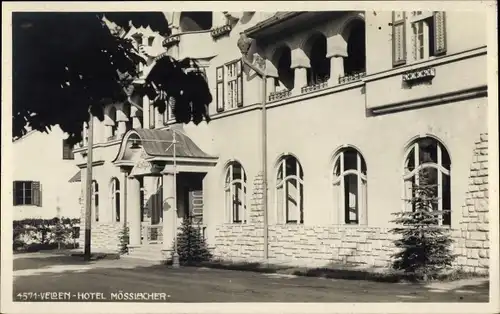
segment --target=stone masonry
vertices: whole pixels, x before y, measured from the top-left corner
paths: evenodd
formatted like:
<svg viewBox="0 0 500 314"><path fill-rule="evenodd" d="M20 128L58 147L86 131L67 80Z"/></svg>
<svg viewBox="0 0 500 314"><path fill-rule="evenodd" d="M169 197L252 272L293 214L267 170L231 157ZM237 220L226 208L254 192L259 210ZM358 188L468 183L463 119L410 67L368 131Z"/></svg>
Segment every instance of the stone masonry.
<svg viewBox="0 0 500 314"><path fill-rule="evenodd" d="M312 226L280 224L269 226L269 258L271 263L283 263L300 266L317 266L340 265L375 269L388 267L391 262L391 255L396 252L392 242L396 237L386 228L356 226ZM465 204L461 211L454 211L461 215L459 226L450 231L454 240L453 250L457 256L454 267L476 272L488 273L489 253L488 212L488 187L487 134L481 134L475 146ZM263 238L262 173L254 179L250 219L250 223L243 225L225 224L217 227L214 255L219 258L233 260L257 261L262 260Z"/></svg>
<svg viewBox="0 0 500 314"><path fill-rule="evenodd" d="M466 194L465 203L461 210L461 220L458 230L454 230L455 247L455 251L458 255L456 262L457 266L462 268L467 271L471 271L484 273L488 273L489 257L489 218L488 185L488 133L483 133L475 144L472 163L469 176L469 188Z"/></svg>
<svg viewBox="0 0 500 314"><path fill-rule="evenodd" d="M97 222L93 221L91 225L91 245L92 251L119 252L119 236L121 231L123 227L123 223L107 223ZM79 248L84 249L85 229L85 208L84 203L85 202L81 201L81 220L80 227Z"/></svg>

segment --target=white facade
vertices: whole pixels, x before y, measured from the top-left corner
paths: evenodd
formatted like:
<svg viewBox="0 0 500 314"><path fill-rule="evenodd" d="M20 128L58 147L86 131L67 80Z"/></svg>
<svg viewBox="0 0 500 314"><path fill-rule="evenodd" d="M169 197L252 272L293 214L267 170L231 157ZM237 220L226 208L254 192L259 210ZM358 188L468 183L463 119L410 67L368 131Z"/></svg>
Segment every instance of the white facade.
<svg viewBox="0 0 500 314"><path fill-rule="evenodd" d="M78 170L68 150L63 153L63 139L66 137L59 127L54 127L48 134L35 131L31 131L23 137L14 141L13 146L13 163L14 194L13 219L18 220L30 218L38 218L49 219L57 217L74 218L79 218L80 214L79 200L81 189L73 184L67 182Z"/></svg>
<svg viewBox="0 0 500 314"><path fill-rule="evenodd" d="M192 200L202 193L203 228L208 242L218 256L230 259L262 259L264 250L261 144L261 81L257 73L242 64L238 43L242 32L255 39L248 54L255 62L264 59L267 76L267 164L268 256L271 261L324 265L333 262L386 266L392 250L389 231L393 213L405 209L413 169L425 161L432 165L439 183L440 208L452 210L451 216L440 220L444 227L450 229L456 239L455 250L461 257L458 265L480 271L487 269L487 155L486 27L484 14L467 12L339 12L236 12L172 13L166 15L173 33L165 39L148 29L143 30L151 56L167 53L177 58L195 57L204 69L214 99L209 108L212 121L207 124L178 126L169 112L161 114L148 105L147 97L142 100L142 111L127 103L109 106L104 122L96 121L93 179L99 184L99 219L93 218L96 245L114 249L117 242L115 234L125 222L130 226L132 247L154 246L158 251L171 249L174 225L171 200L173 188L172 151L165 152L174 133L193 142L197 153L187 150L178 155L177 198L178 224L185 214L196 209ZM145 161L151 162L148 176L132 174ZM140 223L139 197L151 215ZM165 141L156 156L147 141ZM112 193L111 178L120 180L120 193ZM132 129L151 129L155 132L126 131ZM77 163L85 165L84 155ZM163 238L157 238L155 232L162 232ZM174 125L176 132L165 130ZM133 28L128 35L140 32ZM155 44L163 40L164 47Z"/></svg>

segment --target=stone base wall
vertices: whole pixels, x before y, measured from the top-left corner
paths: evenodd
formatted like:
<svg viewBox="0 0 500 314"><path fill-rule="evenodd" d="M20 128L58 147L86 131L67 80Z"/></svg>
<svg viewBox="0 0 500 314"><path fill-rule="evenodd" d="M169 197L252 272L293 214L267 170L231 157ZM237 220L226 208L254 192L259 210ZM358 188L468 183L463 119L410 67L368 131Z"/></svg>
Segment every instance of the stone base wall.
<svg viewBox="0 0 500 314"><path fill-rule="evenodd" d="M389 232L390 228L380 228L356 226L315 226L293 225L271 225L269 229L269 259L271 263L318 267L341 265L375 269L389 267L396 249L392 242L397 236ZM460 224L450 231L454 242L452 249L457 256L453 267L475 272L487 273L489 260L488 191L487 134L481 134L475 146L469 180L469 186L464 207L453 210L452 215L460 214ZM243 225L226 224L217 226L216 231L214 254L216 257L230 260L261 261L263 257L262 191L262 175L255 177L249 224Z"/></svg>
<svg viewBox="0 0 500 314"><path fill-rule="evenodd" d="M91 247L93 251L119 252L119 239L120 233L123 228L123 224L119 223L104 223L94 222L91 227ZM79 243L81 249L85 248L84 247L85 229L85 225L81 225Z"/></svg>
<svg viewBox="0 0 500 314"><path fill-rule="evenodd" d="M123 228L123 223L118 222L116 223L105 223L97 222L93 221L91 225L91 251L118 252L119 248L119 237L120 233ZM79 248L84 249L85 245L85 208L83 198L80 198L81 213L80 234L78 241L79 243Z"/></svg>

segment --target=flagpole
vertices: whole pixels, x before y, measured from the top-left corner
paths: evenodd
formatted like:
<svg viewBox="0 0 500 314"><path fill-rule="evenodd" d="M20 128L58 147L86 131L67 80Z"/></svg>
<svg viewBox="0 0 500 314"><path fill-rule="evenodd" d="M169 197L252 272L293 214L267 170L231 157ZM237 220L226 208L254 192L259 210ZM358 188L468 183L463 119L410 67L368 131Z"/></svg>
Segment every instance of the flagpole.
<svg viewBox="0 0 500 314"><path fill-rule="evenodd" d="M93 145L93 116L91 112L89 112L89 117L87 137L87 157L86 178L85 187L86 191L85 208L85 227L84 250L84 260L88 262L91 258L91 219L92 187L92 183Z"/></svg>

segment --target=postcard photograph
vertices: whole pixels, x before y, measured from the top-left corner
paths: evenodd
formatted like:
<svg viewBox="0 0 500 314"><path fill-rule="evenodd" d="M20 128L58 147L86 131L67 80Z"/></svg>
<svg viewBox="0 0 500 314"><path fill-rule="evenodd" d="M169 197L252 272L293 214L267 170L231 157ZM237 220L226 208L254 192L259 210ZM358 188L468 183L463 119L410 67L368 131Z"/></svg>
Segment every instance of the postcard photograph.
<svg viewBox="0 0 500 314"><path fill-rule="evenodd" d="M215 311L219 312L330 311L383 311L383 304L393 304L384 311L438 312L440 307L473 313L497 307L498 216L497 42L494 2L413 2L347 2L277 3L230 2L58 3L44 5L26 2L4 6L2 60L2 147L2 311L139 312Z"/></svg>

